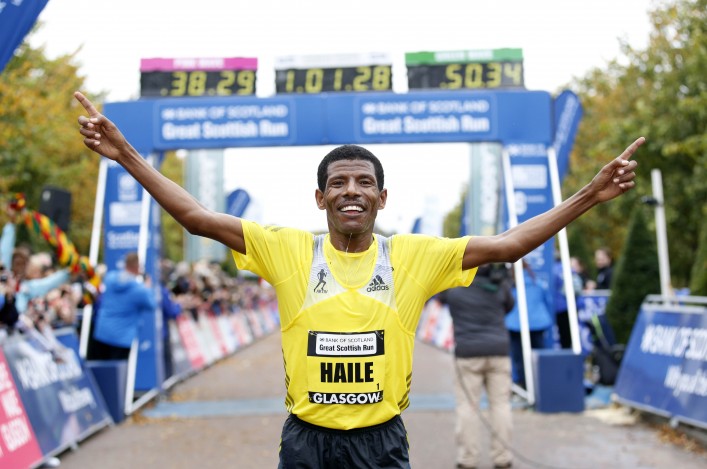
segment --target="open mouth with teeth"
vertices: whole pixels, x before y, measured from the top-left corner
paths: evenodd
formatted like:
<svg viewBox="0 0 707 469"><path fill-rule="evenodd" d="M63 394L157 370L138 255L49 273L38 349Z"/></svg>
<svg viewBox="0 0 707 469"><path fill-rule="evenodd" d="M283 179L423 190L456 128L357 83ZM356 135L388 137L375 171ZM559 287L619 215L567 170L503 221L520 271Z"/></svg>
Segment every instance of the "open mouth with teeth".
<svg viewBox="0 0 707 469"><path fill-rule="evenodd" d="M348 205L341 208L340 209L341 212L351 213L351 212L355 213L359 213L364 211L365 210L361 207L356 205Z"/></svg>

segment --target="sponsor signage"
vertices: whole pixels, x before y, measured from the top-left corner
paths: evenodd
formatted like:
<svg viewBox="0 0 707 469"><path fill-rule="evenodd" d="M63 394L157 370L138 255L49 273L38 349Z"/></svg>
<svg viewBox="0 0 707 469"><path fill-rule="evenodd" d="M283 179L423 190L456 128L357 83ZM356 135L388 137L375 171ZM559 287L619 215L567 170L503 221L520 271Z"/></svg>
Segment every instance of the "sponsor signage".
<svg viewBox="0 0 707 469"><path fill-rule="evenodd" d="M377 143L454 142L498 141L505 144L519 142L538 142L548 145L553 141L552 97L545 91L442 91L401 94L386 92L356 93L324 93L320 95L292 95L263 98L244 97L204 98L196 100L168 98L122 103L105 103L104 113L115 122L139 151L146 154L156 151L179 149L312 145L348 143L368 144Z"/></svg>
<svg viewBox="0 0 707 469"><path fill-rule="evenodd" d="M707 429L707 306L696 306L643 303L625 351L614 390L620 401L632 406L650 411Z"/></svg>
<svg viewBox="0 0 707 469"><path fill-rule="evenodd" d="M553 207L553 202L546 145L539 143L521 143L506 146L506 150L509 152L515 200L514 201L519 224L547 211ZM549 291L553 283L554 237L543 244L524 257L534 272L539 285Z"/></svg>
<svg viewBox="0 0 707 469"><path fill-rule="evenodd" d="M171 376L185 376L192 371L192 365L187 350L182 341L178 327L179 318L168 321L166 325L168 328L171 356ZM168 379L170 376L166 376Z"/></svg>
<svg viewBox="0 0 707 469"><path fill-rule="evenodd" d="M201 345L195 329L195 324L184 315L180 315L175 319L176 328L188 360L192 369L197 371L206 365L206 359L201 349Z"/></svg>
<svg viewBox="0 0 707 469"><path fill-rule="evenodd" d="M320 143L322 136L317 133L317 120L321 121L321 113L317 116L317 109L298 107L296 98L232 98L189 100L165 99L156 101L154 105L154 116L153 135L155 148L165 149L184 148L221 148L245 146L262 146L295 145L298 140L306 141L311 139L310 144ZM311 131L297 127L297 122L303 122L302 126L306 125L312 111L318 119L314 119Z"/></svg>
<svg viewBox="0 0 707 469"><path fill-rule="evenodd" d="M590 323L596 329L601 327L601 333L605 335L608 345L613 345L615 342L612 332L610 336L610 329L606 315L606 307L610 294L610 290L597 290L576 295L577 309L577 313L581 348L584 353L591 353L594 348L594 341L592 329Z"/></svg>
<svg viewBox="0 0 707 469"><path fill-rule="evenodd" d="M109 161L106 176L106 188L104 204L104 262L109 270L120 270L124 268L124 258L127 253L139 251L140 230L142 219L142 198L147 194L133 177L122 167L113 161ZM163 380L164 369L162 355L161 325L162 315L157 310L154 316L144 319L139 330L138 363L136 370L135 390L150 390L158 386ZM159 296L159 289L155 280L159 278L159 270L158 255L161 250L160 217L160 207L152 198L149 203L147 222L147 246L144 262L144 273L153 280L154 294Z"/></svg>
<svg viewBox="0 0 707 469"><path fill-rule="evenodd" d="M14 468L25 467L31 467L42 460L42 454L31 426L24 406L21 399L2 349L0 347L0 467Z"/></svg>
<svg viewBox="0 0 707 469"><path fill-rule="evenodd" d="M358 94L354 96L330 96L328 107L328 120L338 124L328 129L330 140L336 143L356 142L364 144L369 143L461 142L496 141L508 142L517 141L533 141L550 142L550 116L551 98L546 92L457 91L453 92L420 92L405 94Z"/></svg>
<svg viewBox="0 0 707 469"><path fill-rule="evenodd" d="M34 337L10 337L3 346L6 363L11 373L42 453L47 454L58 449L67 448L93 431L111 422L111 418L91 374L86 372L74 349L61 347L49 350Z"/></svg>

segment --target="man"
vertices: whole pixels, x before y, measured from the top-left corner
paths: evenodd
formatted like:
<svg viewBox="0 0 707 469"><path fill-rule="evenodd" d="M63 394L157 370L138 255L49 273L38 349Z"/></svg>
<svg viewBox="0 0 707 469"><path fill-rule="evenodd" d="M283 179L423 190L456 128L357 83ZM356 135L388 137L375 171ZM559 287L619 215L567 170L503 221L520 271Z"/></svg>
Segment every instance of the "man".
<svg viewBox="0 0 707 469"><path fill-rule="evenodd" d="M448 305L452 319L455 343L455 379L457 463L458 468L472 468L478 466L480 458L480 426L482 418L479 406L484 390L487 396L490 416L491 442L490 456L495 468L507 468L512 466L512 454L508 446L511 441L512 424L511 401L511 369L509 337L504 321L505 315L513 309L515 303L505 267L485 265L479 267L473 283L467 287L458 287L441 293L438 299Z"/></svg>
<svg viewBox="0 0 707 469"><path fill-rule="evenodd" d="M138 335L140 324L144 317L155 313L157 305L153 292L137 278L140 273L139 259L136 252L127 253L124 259L124 270L108 272L103 282L104 288L97 313L95 328L93 334L95 349L91 354L91 358L102 360L124 360L128 358L132 342Z"/></svg>
<svg viewBox="0 0 707 469"><path fill-rule="evenodd" d="M286 405L289 415L283 428L280 452L280 467L409 467L407 436L399 413L408 406L415 331L425 301L442 290L470 284L479 265L497 262L515 262L596 204L615 198L633 187L637 163L629 158L645 139L638 139L623 154L606 165L590 184L559 206L500 235L446 239L415 235L396 235L389 239L372 234L376 217L387 201L383 170L378 159L365 149L351 144L334 149L320 162L315 200L319 209L326 212L329 234L317 236L296 229L268 227L204 208L185 190L147 164L111 121L102 116L87 98L77 91L74 95L89 115L77 118L86 147L122 165L153 196L156 201L190 233L217 240L231 249L238 267L258 273L276 289L279 304L286 377Z"/></svg>

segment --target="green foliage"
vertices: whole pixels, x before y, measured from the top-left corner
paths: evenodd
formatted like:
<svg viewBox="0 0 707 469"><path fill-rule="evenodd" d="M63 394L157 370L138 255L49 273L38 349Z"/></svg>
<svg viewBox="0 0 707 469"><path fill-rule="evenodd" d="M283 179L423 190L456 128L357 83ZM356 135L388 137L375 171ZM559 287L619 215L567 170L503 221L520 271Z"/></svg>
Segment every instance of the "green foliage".
<svg viewBox="0 0 707 469"><path fill-rule="evenodd" d="M444 237L452 238L460 236L461 224L462 208L468 192L465 189L461 194L459 203L446 215L443 221L443 227L442 231Z"/></svg>
<svg viewBox="0 0 707 469"><path fill-rule="evenodd" d="M41 191L45 184L67 189L72 195L71 219L69 237L81 254L88 254L92 224L99 159L85 148L78 133L76 121L81 112L73 97L73 91L83 89L84 78L80 76L72 55L63 56L53 60L46 58L43 48L34 49L25 41L0 75L0 183L0 203L4 205L9 194L16 192L25 192L28 208L34 210L38 209Z"/></svg>
<svg viewBox="0 0 707 469"><path fill-rule="evenodd" d="M569 249L571 256L578 258L584 267L587 278L592 279L596 278L596 269L594 265L593 255L593 251L591 251L589 241L582 231L580 226L574 223L567 226L567 233Z"/></svg>
<svg viewBox="0 0 707 469"><path fill-rule="evenodd" d="M238 269L229 251L226 258L220 263L221 268L224 273L231 277L236 277L238 273Z"/></svg>
<svg viewBox="0 0 707 469"><path fill-rule="evenodd" d="M163 245L163 256L175 262L178 262L184 259L184 236L185 230L166 211L161 210L162 239ZM167 152L160 170L165 176L180 185L184 185L184 167L183 160L177 157L175 152Z"/></svg>
<svg viewBox="0 0 707 469"><path fill-rule="evenodd" d="M655 236L647 226L645 210L639 208L633 212L630 222L625 247L615 266L612 278L611 294L605 311L619 343L627 343L637 315L641 305L647 294L660 294L660 279L658 257Z"/></svg>
<svg viewBox="0 0 707 469"><path fill-rule="evenodd" d="M690 276L703 271L698 267L706 261L695 257L704 224L703 203L695 202L707 200L707 77L707 0L677 0L660 5L651 15L653 27L646 50L635 50L624 44L622 49L627 60L610 62L605 70L594 70L574 84L586 111L575 143L571 164L571 170L563 189L566 195L576 192L612 157L616 155L638 136L646 136L647 142L636 155L639 165L636 189L631 196L623 197L594 209L573 224L589 240L592 250L601 245L608 245L616 254L621 252L625 238L624 217L639 204L639 196L651 194L650 170L656 168L662 171L672 280L676 287L690 285Z"/></svg>
<svg viewBox="0 0 707 469"><path fill-rule="evenodd" d="M700 238L699 247L696 254L691 277L690 290L691 295L702 296L707 296L707 207L702 206L704 214L702 220L700 231Z"/></svg>

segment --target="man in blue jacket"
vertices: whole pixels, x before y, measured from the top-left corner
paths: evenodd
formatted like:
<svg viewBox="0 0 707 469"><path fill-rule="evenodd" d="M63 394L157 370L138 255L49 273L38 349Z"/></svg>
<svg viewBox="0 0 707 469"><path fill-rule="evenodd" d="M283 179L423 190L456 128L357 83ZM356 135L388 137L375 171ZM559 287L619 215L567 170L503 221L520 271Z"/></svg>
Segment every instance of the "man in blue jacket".
<svg viewBox="0 0 707 469"><path fill-rule="evenodd" d="M127 359L130 351L131 344L138 334L143 318L155 313L157 306L154 295L149 286L141 282L138 277L140 272L139 261L137 253L128 253L125 257L125 266L123 270L109 272L104 278L104 290L101 296L100 306L97 316L93 336L96 342L95 358L101 360Z"/></svg>

